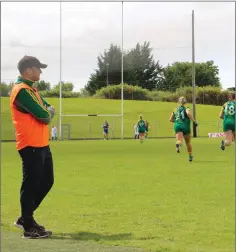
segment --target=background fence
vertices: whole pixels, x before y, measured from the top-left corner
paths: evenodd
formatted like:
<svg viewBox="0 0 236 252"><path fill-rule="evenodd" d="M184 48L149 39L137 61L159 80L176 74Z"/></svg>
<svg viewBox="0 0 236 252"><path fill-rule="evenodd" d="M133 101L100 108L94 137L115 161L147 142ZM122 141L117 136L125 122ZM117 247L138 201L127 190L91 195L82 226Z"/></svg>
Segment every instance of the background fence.
<svg viewBox="0 0 236 252"><path fill-rule="evenodd" d="M87 140L92 139L103 139L102 119L89 120L85 120L80 118L75 118L72 120L68 120L63 122L62 130L62 134L63 140L72 140L83 139ZM150 121L149 123L150 127L148 135L149 138L165 138L174 137L173 124L163 121ZM197 129L198 131L198 137L208 137L208 133L223 132L222 127L222 121L205 121L200 123ZM120 129L121 125L120 118L115 118L108 121L110 126L109 135L109 139L120 139ZM7 125L12 127L6 127L5 122L3 122L2 127L3 132L2 137L2 141L15 141L15 136L13 127L9 124ZM134 124L128 123L124 123L124 138L134 138ZM59 130L59 121L58 119L55 125Z"/></svg>
<svg viewBox="0 0 236 252"><path fill-rule="evenodd" d="M90 121L84 123L83 128L79 128L75 125L71 124L63 124L63 139L65 140L69 138L70 140L77 139L102 139L103 135L102 124L98 124L94 122L88 122ZM175 136L173 129L173 125L163 121L150 121L149 124L150 128L148 134L148 138L167 138ZM208 137L208 133L223 132L222 125L222 121L206 121L199 124L198 129L198 137ZM120 119L119 119L109 121L110 128L109 133L109 139L120 139ZM134 128L135 124L129 125L131 124L124 124L124 138L133 138L135 133ZM68 129L69 126L69 131Z"/></svg>

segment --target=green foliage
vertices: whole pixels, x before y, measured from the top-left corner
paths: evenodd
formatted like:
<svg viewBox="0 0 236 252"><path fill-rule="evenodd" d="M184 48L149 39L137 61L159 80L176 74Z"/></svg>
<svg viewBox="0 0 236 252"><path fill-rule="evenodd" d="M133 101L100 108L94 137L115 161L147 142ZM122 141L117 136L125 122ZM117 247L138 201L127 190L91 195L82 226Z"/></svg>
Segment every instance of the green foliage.
<svg viewBox="0 0 236 252"><path fill-rule="evenodd" d="M57 89L51 89L53 90L40 91L40 94L44 97L55 97L59 98L60 94L60 91ZM65 98L76 98L81 97L81 94L79 92L63 91L62 92L62 97Z"/></svg>
<svg viewBox="0 0 236 252"><path fill-rule="evenodd" d="M9 93L12 87L13 83L8 84L4 82L0 83L0 97L5 97L9 96Z"/></svg>
<svg viewBox="0 0 236 252"><path fill-rule="evenodd" d="M43 81L45 80L41 80L37 82L33 85L40 91L49 90L51 90L51 84L48 82Z"/></svg>
<svg viewBox="0 0 236 252"><path fill-rule="evenodd" d="M89 97L90 96L88 91L84 88L81 88L80 91L81 96L84 97Z"/></svg>
<svg viewBox="0 0 236 252"><path fill-rule="evenodd" d="M123 77L126 82L133 85L137 85L146 89L151 90L157 88L161 79L161 78L157 76L161 76L162 68L159 64L159 62L155 62L151 53L152 49L150 46L150 42L144 42L144 45L137 44L136 47L128 51L124 52L124 66ZM107 86L107 84L112 85L116 85L120 83L121 79L121 59L122 53L120 47L112 44L109 49L109 51L105 51L104 54L98 57L98 68L94 71L96 72L91 74L88 82L85 88L91 95L95 94L97 90L101 89L103 87Z"/></svg>
<svg viewBox="0 0 236 252"><path fill-rule="evenodd" d="M204 104L223 105L228 99L230 92L226 90L225 91L221 91L221 89L216 87L208 86L207 87L203 87L197 88L197 96L196 98L198 103L203 104Z"/></svg>
<svg viewBox="0 0 236 252"><path fill-rule="evenodd" d="M61 86L62 90L63 91L68 92L72 92L74 88L74 87L73 83L67 82L62 82L62 88ZM52 89L55 89L59 91L60 89L60 83L59 83Z"/></svg>
<svg viewBox="0 0 236 252"><path fill-rule="evenodd" d="M123 53L123 70L124 68L123 75L124 81L130 85L136 85L149 90L157 90L168 91L166 90L176 91L178 88L192 85L192 62L175 62L163 68L159 63L160 62L153 59L152 50L150 46L150 42L144 42L144 44L137 43L135 47ZM110 48L98 57L98 63L97 68L94 73L91 74L88 82L85 88L88 91L90 95L94 95L96 91L108 85L116 85L120 83L121 77L121 59L122 53L120 47L111 44ZM213 61L195 63L195 82L198 87L211 86L220 87L219 71L218 66L215 65Z"/></svg>
<svg viewBox="0 0 236 252"><path fill-rule="evenodd" d="M91 94L95 94L95 92L103 87L107 86L107 80L109 84L113 83L114 84L119 84L121 79L121 50L118 46L111 44L109 51L105 51L103 55L98 56L97 60L98 60L97 68L94 73L90 74L89 80L85 88L88 92L91 96Z"/></svg>
<svg viewBox="0 0 236 252"><path fill-rule="evenodd" d="M149 93L152 101L156 101L169 102L176 102L178 100L178 96L176 92L172 93L174 92L162 91L154 91Z"/></svg>
<svg viewBox="0 0 236 252"><path fill-rule="evenodd" d="M156 89L161 82L163 77L162 71L164 71L157 60L157 62L153 59L152 50L150 46L150 42L144 42L143 46L137 43L136 47L127 52L124 57L124 79L126 83L133 85L137 85L143 88L150 90Z"/></svg>
<svg viewBox="0 0 236 252"><path fill-rule="evenodd" d="M134 86L126 84L124 84L123 87L124 99L129 100L150 100L149 91L138 86ZM115 85L102 88L103 89L98 90L94 96L94 98L114 99L121 99L121 84L117 85Z"/></svg>
<svg viewBox="0 0 236 252"><path fill-rule="evenodd" d="M186 86L192 86L192 63L190 62L176 62L171 65L169 65L165 68L164 69L164 79L162 89L165 90L169 90L170 88L174 91L178 88ZM211 86L220 87L219 72L218 67L214 65L214 61L208 61L206 62L196 63L195 66L195 80L196 86L200 87L207 86Z"/></svg>
<svg viewBox="0 0 236 252"><path fill-rule="evenodd" d="M42 96L47 97L59 97L60 95L60 88L59 84L57 85L52 89L51 88L51 84L42 80L38 82L37 82L34 84L35 86L39 91ZM74 85L71 83L63 83L62 86L62 97L64 98L68 98L87 97L84 95L87 95L86 91L83 92L83 96L80 92L73 92ZM0 96L4 97L8 97L13 84L15 83L12 83L8 84L3 82L1 83L0 84Z"/></svg>
<svg viewBox="0 0 236 252"><path fill-rule="evenodd" d="M175 92L163 91L151 91L142 88L138 86L134 86L126 84L125 83L123 88L124 96L124 100L148 100L155 101L172 102L176 102L180 96L185 96L188 102L192 102L192 87L184 87L178 88ZM198 104L202 104L221 105L228 99L229 91L222 91L219 87L208 86L206 87L196 87L196 101ZM101 89L96 92L96 94L92 97L96 98L111 99L121 99L121 85L113 85L115 86L109 86Z"/></svg>
<svg viewBox="0 0 236 252"><path fill-rule="evenodd" d="M229 95L229 91L222 91L220 88L211 86L207 86L205 87L197 87L196 90L196 102L199 104L219 105L221 105L227 100ZM177 97L184 96L185 96L188 102L192 102L192 87L184 87L176 90Z"/></svg>

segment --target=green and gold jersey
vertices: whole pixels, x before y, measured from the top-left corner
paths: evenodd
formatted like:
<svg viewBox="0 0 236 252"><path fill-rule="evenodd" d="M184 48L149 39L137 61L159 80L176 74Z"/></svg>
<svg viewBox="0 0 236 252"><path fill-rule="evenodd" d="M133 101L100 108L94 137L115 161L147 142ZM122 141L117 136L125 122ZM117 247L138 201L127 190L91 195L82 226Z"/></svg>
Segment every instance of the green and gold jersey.
<svg viewBox="0 0 236 252"><path fill-rule="evenodd" d="M235 121L235 114L236 102L234 99L233 101L229 101L227 102L223 105L224 117L224 121Z"/></svg>
<svg viewBox="0 0 236 252"><path fill-rule="evenodd" d="M14 106L20 111L23 113L30 113L40 121L43 122L48 122L51 120L51 116L48 110L47 111L47 107L50 107L50 105L44 98L40 96L42 100L43 104L42 106L38 101L38 99L33 91L28 89L22 88L19 92L14 102ZM33 88L34 81L26 80L23 77L19 76L15 84L19 84L23 83L29 86L29 87Z"/></svg>
<svg viewBox="0 0 236 252"><path fill-rule="evenodd" d="M184 106L179 106L174 110L173 115L174 113L174 123L179 124L190 124L190 120L186 112L186 109L188 109Z"/></svg>

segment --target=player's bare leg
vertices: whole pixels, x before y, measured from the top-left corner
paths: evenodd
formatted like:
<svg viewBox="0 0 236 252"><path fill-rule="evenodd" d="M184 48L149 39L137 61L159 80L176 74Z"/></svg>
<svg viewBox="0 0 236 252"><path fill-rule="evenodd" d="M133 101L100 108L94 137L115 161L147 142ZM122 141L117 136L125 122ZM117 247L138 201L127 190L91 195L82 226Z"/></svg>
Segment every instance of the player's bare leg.
<svg viewBox="0 0 236 252"><path fill-rule="evenodd" d="M176 135L176 149L177 153L180 153L180 148L182 144L184 136L183 137L183 132L178 132Z"/></svg>
<svg viewBox="0 0 236 252"><path fill-rule="evenodd" d="M144 137L144 133L140 133L139 135L140 143L143 143Z"/></svg>
<svg viewBox="0 0 236 252"><path fill-rule="evenodd" d="M185 135L184 138L186 143L187 149L189 156L189 160L190 162L193 161L192 151L191 136L189 135Z"/></svg>
<svg viewBox="0 0 236 252"><path fill-rule="evenodd" d="M222 140L221 145L221 149L224 150L225 150L225 146L230 146L232 143L232 141L234 138L235 133L233 134L232 130L230 130L225 132L224 131L225 136L225 140Z"/></svg>

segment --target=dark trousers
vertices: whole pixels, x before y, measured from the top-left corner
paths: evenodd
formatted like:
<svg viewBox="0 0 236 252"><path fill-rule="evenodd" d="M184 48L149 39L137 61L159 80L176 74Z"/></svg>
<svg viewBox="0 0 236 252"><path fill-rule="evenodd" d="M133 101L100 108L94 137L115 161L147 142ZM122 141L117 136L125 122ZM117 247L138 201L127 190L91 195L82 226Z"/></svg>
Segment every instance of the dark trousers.
<svg viewBox="0 0 236 252"><path fill-rule="evenodd" d="M135 134L134 139L139 139L139 134Z"/></svg>
<svg viewBox="0 0 236 252"><path fill-rule="evenodd" d="M19 151L22 161L23 175L23 179L21 188L20 193L21 213L24 220L24 228L28 228L30 226L34 211L38 208L40 204L51 189L54 182L53 162L52 157L51 151L49 146L43 147L31 147L29 146Z"/></svg>

